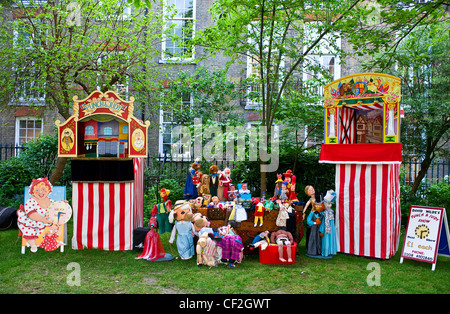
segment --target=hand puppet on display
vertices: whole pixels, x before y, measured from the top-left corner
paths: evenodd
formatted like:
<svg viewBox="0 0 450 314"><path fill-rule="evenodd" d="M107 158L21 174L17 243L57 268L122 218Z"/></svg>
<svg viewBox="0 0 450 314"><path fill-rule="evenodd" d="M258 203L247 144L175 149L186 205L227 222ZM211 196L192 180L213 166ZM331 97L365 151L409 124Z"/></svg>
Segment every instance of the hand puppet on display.
<svg viewBox="0 0 450 314"><path fill-rule="evenodd" d="M219 173L218 175L219 170L217 166L215 165L211 165L209 169L210 174L209 177L209 186L211 197L217 196L218 189L219 183Z"/></svg>
<svg viewBox="0 0 450 314"><path fill-rule="evenodd" d="M194 208L198 209L202 207L203 205L203 197L197 197L194 202Z"/></svg>
<svg viewBox="0 0 450 314"><path fill-rule="evenodd" d="M291 200L296 200L297 198L297 193L295 193L296 181L296 176L294 175L292 175L291 180L291 182L289 190L289 194L288 199Z"/></svg>
<svg viewBox="0 0 450 314"><path fill-rule="evenodd" d="M223 192L221 194L218 192L219 199L222 201L226 201L228 197L228 192L230 183L232 182L231 177L231 172L229 168L226 168L220 173L219 178L219 187L221 187L223 188L218 190L223 190Z"/></svg>
<svg viewBox="0 0 450 314"><path fill-rule="evenodd" d="M242 238L234 232L232 228L230 223L229 225L220 227L219 230L219 236L221 240L216 242L217 246L222 248L222 252L221 261L222 263L226 263L228 267L235 267L235 263L242 261L242 255L244 247L243 246Z"/></svg>
<svg viewBox="0 0 450 314"><path fill-rule="evenodd" d="M217 259L218 261L216 242L209 237L208 233L203 233L199 238L197 242L196 248L197 258L197 266L206 265L212 267L217 267Z"/></svg>
<svg viewBox="0 0 450 314"><path fill-rule="evenodd" d="M144 259L152 262L159 261L168 261L173 259L172 255L167 252L166 254L158 233L156 230L158 227L158 223L156 215L156 211L152 211L153 215L150 219L149 225L150 229L147 233L145 239L143 251L136 259Z"/></svg>
<svg viewBox="0 0 450 314"><path fill-rule="evenodd" d="M172 208L172 204L171 200L166 200L170 193L170 190L164 188L160 190L160 195L162 199L162 203L161 203L154 205L154 206L153 210L156 210L156 216L158 223L159 228L159 233L162 234L166 232L171 232L172 230L173 225L169 222L169 214Z"/></svg>
<svg viewBox="0 0 450 314"><path fill-rule="evenodd" d="M283 182L282 178L282 174L277 174L277 179L275 183L275 187L274 194L275 199L279 199L281 195L282 187L282 182Z"/></svg>
<svg viewBox="0 0 450 314"><path fill-rule="evenodd" d="M173 212L174 212L172 219L176 219L169 241L172 244L175 238L177 231L178 233L176 243L178 252L182 260L189 259L194 256L195 252L192 230L192 224L191 220L193 215L189 202L183 201L177 201L174 206Z"/></svg>
<svg viewBox="0 0 450 314"><path fill-rule="evenodd" d="M257 235L249 246L251 251L252 250L255 248L260 247L261 247L261 250L265 250L270 243L269 235L269 231L265 230L267 231L262 232Z"/></svg>
<svg viewBox="0 0 450 314"><path fill-rule="evenodd" d="M283 246L287 246L287 262L292 262L292 253L291 246L294 242L293 238L290 232L288 232L284 230L279 230L275 232L272 232L271 237L271 243L279 245L278 246L279 260L282 262L286 262L286 260L283 255Z"/></svg>
<svg viewBox="0 0 450 314"><path fill-rule="evenodd" d="M284 200L284 201L288 200L288 193L289 193L288 189L289 183L287 181L283 181L282 183L280 196L279 197L280 200Z"/></svg>
<svg viewBox="0 0 450 314"><path fill-rule="evenodd" d="M310 230L307 245L307 256L312 257L320 257L322 252L322 238L324 234L321 231L321 225L323 224L324 216L323 211L325 207L323 203L314 203L314 207L312 208L310 213L307 218L307 225Z"/></svg>
<svg viewBox="0 0 450 314"><path fill-rule="evenodd" d="M289 219L288 208L290 208L289 204L286 202L282 202L281 200L277 200L277 202L279 206L279 212L276 221L276 225L281 229L287 230L286 229L286 221Z"/></svg>
<svg viewBox="0 0 450 314"><path fill-rule="evenodd" d="M263 224L263 219L265 211L265 208L263 203L258 199L257 198L257 202L255 206L254 217L254 228L255 226L256 228L258 220L260 222L259 226L262 226Z"/></svg>
<svg viewBox="0 0 450 314"><path fill-rule="evenodd" d="M191 220L193 224L193 234L199 237L204 233L211 234L212 234L214 229L210 228L210 223L205 216L204 216L200 213L195 213L192 218Z"/></svg>
<svg viewBox="0 0 450 314"><path fill-rule="evenodd" d="M312 209L313 208L316 201L315 194L315 190L313 186L309 185L308 184L305 188L305 194L310 197L303 209L303 220L305 219L305 215L307 208L311 205Z"/></svg>
<svg viewBox="0 0 450 314"><path fill-rule="evenodd" d="M199 196L205 197L204 196L206 195L210 195L209 180L210 182L209 175L203 174L201 177L200 187L198 193L199 191Z"/></svg>
<svg viewBox="0 0 450 314"><path fill-rule="evenodd" d="M324 198L324 202L325 210L323 211L324 215L324 220L320 228L320 233L324 234L322 238L322 256L327 257L325 256L336 255L337 253L337 242L335 225L334 218L334 213L332 209L332 203L334 203L336 198L336 193L332 190L328 190L326 195Z"/></svg>
<svg viewBox="0 0 450 314"><path fill-rule="evenodd" d="M197 190L197 186L200 182L200 175L199 171L201 166L198 162L194 162L191 166L186 179L185 186L183 194L183 197L187 200L193 199L197 198L198 194Z"/></svg>

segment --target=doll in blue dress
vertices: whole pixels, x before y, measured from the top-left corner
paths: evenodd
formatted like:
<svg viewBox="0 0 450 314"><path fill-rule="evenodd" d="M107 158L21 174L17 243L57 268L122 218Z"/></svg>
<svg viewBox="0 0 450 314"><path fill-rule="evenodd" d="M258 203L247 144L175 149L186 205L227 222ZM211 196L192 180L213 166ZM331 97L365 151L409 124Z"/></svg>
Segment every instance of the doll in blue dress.
<svg viewBox="0 0 450 314"><path fill-rule="evenodd" d="M331 207L334 202L336 198L336 193L332 190L328 190L326 195L324 199L325 210L323 211L324 215L324 219L319 231L323 234L322 241L322 251L321 255L325 257L333 255L336 255L337 251L337 244L335 224L334 217L334 213Z"/></svg>

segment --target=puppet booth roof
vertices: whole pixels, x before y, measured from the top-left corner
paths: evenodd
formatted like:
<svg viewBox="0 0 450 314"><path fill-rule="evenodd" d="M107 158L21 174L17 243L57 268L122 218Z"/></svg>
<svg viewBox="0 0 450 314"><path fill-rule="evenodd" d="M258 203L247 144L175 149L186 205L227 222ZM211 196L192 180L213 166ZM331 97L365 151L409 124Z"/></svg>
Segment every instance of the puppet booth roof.
<svg viewBox="0 0 450 314"><path fill-rule="evenodd" d="M330 107L335 106L340 107L344 106L349 107L356 107L361 110L383 109L384 104L391 103L396 103L400 102L401 92L401 79L390 75L379 73L360 73L347 76L334 81L324 87L324 107Z"/></svg>

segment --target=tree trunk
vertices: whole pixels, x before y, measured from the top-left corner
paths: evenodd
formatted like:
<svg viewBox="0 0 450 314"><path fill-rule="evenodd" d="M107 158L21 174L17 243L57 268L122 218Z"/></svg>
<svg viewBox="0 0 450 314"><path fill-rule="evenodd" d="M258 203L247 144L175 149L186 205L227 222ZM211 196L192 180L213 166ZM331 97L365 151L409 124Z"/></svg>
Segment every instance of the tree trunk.
<svg viewBox="0 0 450 314"><path fill-rule="evenodd" d="M422 161L420 170L414 181L412 188L410 192L411 195L414 195L417 191L422 180L425 176L431 164L432 160L433 159L428 156Z"/></svg>
<svg viewBox="0 0 450 314"><path fill-rule="evenodd" d="M260 195L262 198L263 193L266 193L267 187L267 179L266 172L263 171L260 171L260 177L261 195ZM262 165L266 163L260 160L260 165ZM261 166L260 169L261 170Z"/></svg>
<svg viewBox="0 0 450 314"><path fill-rule="evenodd" d="M49 179L52 185L56 185L59 181L64 171L65 166L67 162L67 157L58 157L56 163L55 167L52 172Z"/></svg>

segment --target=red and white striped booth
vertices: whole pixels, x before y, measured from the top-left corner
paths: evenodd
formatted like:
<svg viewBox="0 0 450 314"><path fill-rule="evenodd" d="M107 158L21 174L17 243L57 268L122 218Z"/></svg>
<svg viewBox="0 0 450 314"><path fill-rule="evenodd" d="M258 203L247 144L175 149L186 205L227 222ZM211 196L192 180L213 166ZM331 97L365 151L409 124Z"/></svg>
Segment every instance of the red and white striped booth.
<svg viewBox="0 0 450 314"><path fill-rule="evenodd" d="M72 249L96 249L116 251L119 250L131 250L133 230L143 226L144 204L144 168L145 164L144 159L140 158L133 159L134 171L134 181L124 182L73 182L72 187L73 228Z"/></svg>
<svg viewBox="0 0 450 314"><path fill-rule="evenodd" d="M145 159L147 155L147 135L149 120L144 123L133 116L134 104L134 98L130 96L130 101L123 100L113 91L102 92L94 91L85 99L80 100L74 95L73 115L63 123L55 121L58 128L59 139L58 156L71 158L73 226L72 249L132 250L133 230L143 226L144 204L144 179ZM106 139L112 143L107 149L101 145Z"/></svg>
<svg viewBox="0 0 450 314"><path fill-rule="evenodd" d="M337 195L335 217L338 252L375 258L388 259L396 254L399 244L401 223L399 170L402 159L402 145L399 141L400 110L399 106L400 94L400 80L394 77L377 73L363 73L345 77L325 86L325 142L322 146L319 162L335 164L335 190Z"/></svg>

